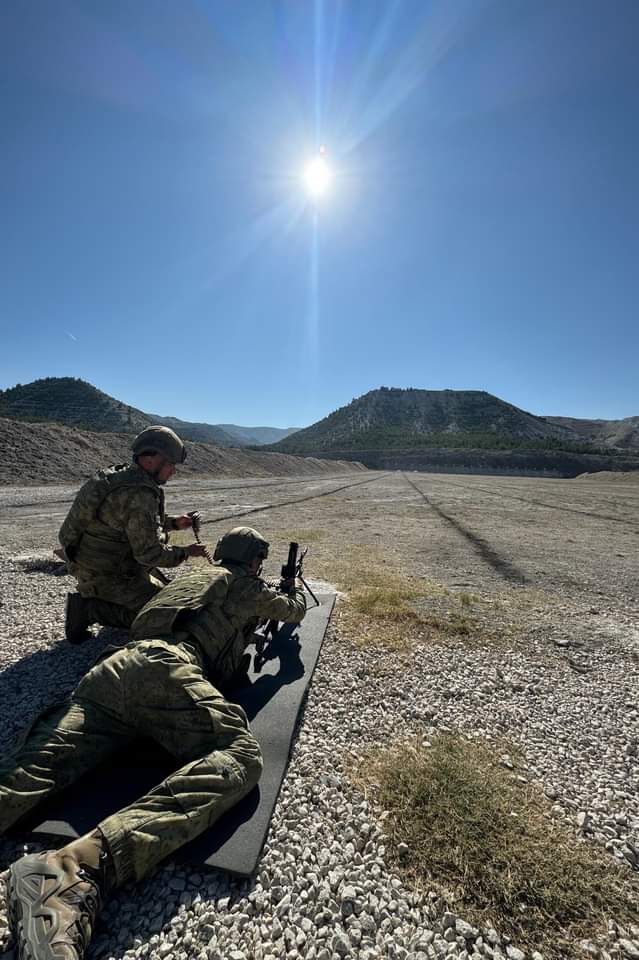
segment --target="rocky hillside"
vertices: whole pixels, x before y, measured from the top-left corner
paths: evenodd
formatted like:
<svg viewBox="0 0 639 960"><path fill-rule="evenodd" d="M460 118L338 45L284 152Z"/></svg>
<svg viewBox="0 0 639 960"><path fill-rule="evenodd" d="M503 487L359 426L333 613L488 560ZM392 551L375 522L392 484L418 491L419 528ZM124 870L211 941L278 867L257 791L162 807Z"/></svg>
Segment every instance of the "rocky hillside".
<svg viewBox="0 0 639 960"><path fill-rule="evenodd" d="M581 441L572 429L526 412L483 391L471 391L400 389L382 387L354 400L317 423L279 442L273 449L299 453L340 450L409 448L417 446L505 448L526 444L560 446Z"/></svg>
<svg viewBox="0 0 639 960"><path fill-rule="evenodd" d="M633 470L639 468L639 448L629 441L626 446L611 447L606 444L613 435L610 431L597 433L578 425L601 422L538 417L483 391L436 391L382 387L359 398L308 428L299 431L268 449L294 454L355 459L374 469L434 470L440 472L516 473L572 476L595 470ZM618 423L630 424L639 417Z"/></svg>
<svg viewBox="0 0 639 960"><path fill-rule="evenodd" d="M553 416L545 418L551 423L570 429L584 441L599 446L630 450L639 450L639 417L635 416L617 420L592 420Z"/></svg>
<svg viewBox="0 0 639 960"><path fill-rule="evenodd" d="M131 435L124 433L90 432L56 423L29 423L17 420L0 418L0 484L38 484L52 482L68 482L85 479L100 467L111 464L128 462L130 458ZM312 458L301 458L280 453L221 448L199 443L187 443L188 459L179 469L180 475L201 474L222 477L258 477L353 472L363 469L360 464Z"/></svg>
<svg viewBox="0 0 639 960"><path fill-rule="evenodd" d="M297 428L244 427L231 424L215 425L146 413L114 398L81 379L69 378L44 378L24 385L20 384L4 391L0 390L0 416L30 421L53 421L93 431L136 434L151 424L161 424L171 427L185 439L227 447L254 446L273 443L294 433Z"/></svg>

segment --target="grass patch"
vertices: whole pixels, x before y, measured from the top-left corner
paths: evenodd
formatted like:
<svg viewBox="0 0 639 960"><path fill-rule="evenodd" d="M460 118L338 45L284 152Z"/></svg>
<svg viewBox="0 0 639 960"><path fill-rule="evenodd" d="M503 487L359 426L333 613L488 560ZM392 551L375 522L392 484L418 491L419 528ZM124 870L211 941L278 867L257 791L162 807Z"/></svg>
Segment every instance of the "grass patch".
<svg viewBox="0 0 639 960"><path fill-rule="evenodd" d="M383 644L395 650L406 648L411 637L415 637L423 627L422 619L414 605L432 587L424 581L403 575L385 558L370 548L351 548L341 553L337 562L329 565L322 571L324 576L334 582L345 595L339 602L338 616L342 633L357 645L365 645L371 642Z"/></svg>
<svg viewBox="0 0 639 960"><path fill-rule="evenodd" d="M412 590L410 584L403 581L398 577L392 577L379 584L359 584L352 594L350 600L351 606L356 613L362 616L377 620L384 620L393 619L405 623L420 622L420 618L414 609L409 606L409 601L417 595Z"/></svg>
<svg viewBox="0 0 639 960"><path fill-rule="evenodd" d="M476 595L465 592L460 592L457 596L462 606L466 607L470 607L480 599Z"/></svg>
<svg viewBox="0 0 639 960"><path fill-rule="evenodd" d="M300 528L286 531L279 531L277 537L278 541L282 541L289 542L293 541L299 543L302 548L306 547L308 544L318 542L322 540L327 536L326 531L319 529Z"/></svg>
<svg viewBox="0 0 639 960"><path fill-rule="evenodd" d="M406 742L389 749L372 751L361 762L355 774L356 781L388 814L384 827L394 846L405 842L409 851L402 856L396 855L396 867L412 885L430 890L434 888L465 918L482 927L493 927L519 945L540 949L547 958L571 957L572 944L579 938L604 934L608 917L621 922L634 919L639 882L618 867L613 858L592 845L577 841L568 827L550 817L547 803L536 788L516 782L516 774L500 766L498 754L487 745L441 734L427 748L416 742Z"/></svg>
<svg viewBox="0 0 639 960"><path fill-rule="evenodd" d="M407 649L412 641L420 642L457 640L483 642L492 634L486 623L493 617L493 607L488 611L480 598L473 594L455 594L445 587L427 578L404 574L399 568L399 560L370 546L352 546L341 551L336 561L329 563L324 562L314 568L314 574L334 582L345 595L340 602L337 614L342 634L356 645L381 644L397 651Z"/></svg>

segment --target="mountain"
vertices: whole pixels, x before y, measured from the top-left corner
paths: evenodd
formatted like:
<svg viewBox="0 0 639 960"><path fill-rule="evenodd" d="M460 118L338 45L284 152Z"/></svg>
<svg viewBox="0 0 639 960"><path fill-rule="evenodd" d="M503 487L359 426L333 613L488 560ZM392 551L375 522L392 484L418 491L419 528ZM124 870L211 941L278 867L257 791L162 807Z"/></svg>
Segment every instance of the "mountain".
<svg viewBox="0 0 639 960"><path fill-rule="evenodd" d="M257 445L272 444L291 435L301 428L248 427L243 427L232 424L220 424L219 427L240 442L241 445Z"/></svg>
<svg viewBox="0 0 639 960"><path fill-rule="evenodd" d="M40 379L25 385L19 384L0 393L0 416L27 421L52 421L91 431L136 434L152 424L162 424L170 427L186 440L208 443L225 447L256 445L274 441L290 434L294 429L282 430L275 428L247 428L230 425L226 427L205 423L184 421L177 418L146 413L117 400L81 379L67 377Z"/></svg>
<svg viewBox="0 0 639 960"><path fill-rule="evenodd" d="M581 442L580 436L571 428L528 413L484 391L473 391L402 389L381 387L358 398L311 426L301 430L274 445L273 449L289 452L304 453L425 446L499 448L525 444L557 446Z"/></svg>
<svg viewBox="0 0 639 960"><path fill-rule="evenodd" d="M552 416L545 418L548 422L571 429L585 441L600 446L629 450L639 450L639 416L630 417L619 420L591 420Z"/></svg>

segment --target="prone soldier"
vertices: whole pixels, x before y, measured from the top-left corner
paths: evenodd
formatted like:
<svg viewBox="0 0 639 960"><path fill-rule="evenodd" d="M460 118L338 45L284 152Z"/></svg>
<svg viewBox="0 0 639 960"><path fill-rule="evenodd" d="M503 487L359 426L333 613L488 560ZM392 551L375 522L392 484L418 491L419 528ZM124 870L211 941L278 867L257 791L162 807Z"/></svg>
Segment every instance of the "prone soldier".
<svg viewBox="0 0 639 960"><path fill-rule="evenodd" d="M178 566L189 556L204 556L206 548L197 542L184 547L168 545L168 531L193 527L193 516L170 517L165 514L163 485L175 474L177 464L185 462L186 450L182 441L170 428L152 425L135 438L132 445L133 463L101 470L81 487L60 530L59 538L69 571L77 579L78 592L67 595L65 637L72 643L79 643L88 638L88 628L93 622L128 629L140 609L163 585L153 568Z"/></svg>
<svg viewBox="0 0 639 960"><path fill-rule="evenodd" d="M135 737L147 736L161 743L181 766L145 796L99 823L94 831L60 849L24 856L10 867L7 886L9 914L20 960L48 957L58 960L81 960L90 939L97 915L110 890L145 877L162 859L212 825L220 815L240 800L258 781L262 768L261 754L242 707L227 700L221 691L241 666L255 617L299 623L306 613L304 591L294 583L287 594L278 593L260 578L262 563L269 545L255 529L239 526L218 540L213 566L204 565L170 583L150 599L132 623L129 645L109 652L83 678L67 704L41 716L22 745L0 763L0 835L49 795L69 785L115 750L126 747Z"/></svg>

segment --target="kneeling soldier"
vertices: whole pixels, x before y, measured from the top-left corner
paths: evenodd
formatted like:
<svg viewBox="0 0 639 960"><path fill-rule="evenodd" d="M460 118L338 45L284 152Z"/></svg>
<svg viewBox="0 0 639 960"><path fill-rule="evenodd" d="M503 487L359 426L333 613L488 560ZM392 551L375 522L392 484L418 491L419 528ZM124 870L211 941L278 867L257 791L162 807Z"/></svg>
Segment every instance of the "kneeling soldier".
<svg viewBox="0 0 639 960"><path fill-rule="evenodd" d="M20 748L0 762L0 835L49 795L67 786L118 748L126 749L135 737L151 737L171 753L182 766L145 796L99 823L93 832L57 850L24 856L9 868L7 905L20 959L80 960L89 942L97 914L111 889L146 876L161 860L211 826L221 814L238 802L258 781L262 768L260 748L250 732L244 710L220 693L241 666L255 617L298 623L307 611L303 591L291 582L288 596L271 589L260 577L262 561L268 554L268 543L252 528L238 527L223 536L216 545L214 566L203 566L166 586L144 606L131 627L131 642L102 658L84 677L66 705L41 716Z"/></svg>
<svg viewBox="0 0 639 960"><path fill-rule="evenodd" d="M167 545L169 530L193 527L192 515L169 517L165 515L163 487L187 457L184 444L170 428L153 426L144 430L132 441L133 465L106 468L82 486L60 530L59 537L70 573L78 580L78 592L67 596L65 634L70 643L79 643L88 638L87 628L94 623L128 629L140 609L163 585L152 573L154 567L176 567L189 556L204 556L204 547L196 543L184 547Z"/></svg>

